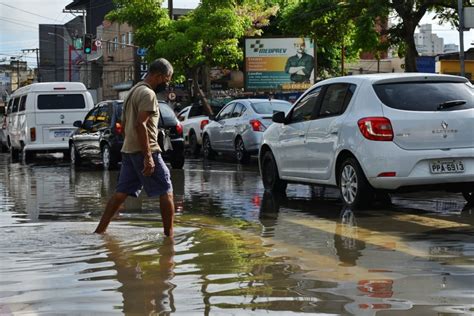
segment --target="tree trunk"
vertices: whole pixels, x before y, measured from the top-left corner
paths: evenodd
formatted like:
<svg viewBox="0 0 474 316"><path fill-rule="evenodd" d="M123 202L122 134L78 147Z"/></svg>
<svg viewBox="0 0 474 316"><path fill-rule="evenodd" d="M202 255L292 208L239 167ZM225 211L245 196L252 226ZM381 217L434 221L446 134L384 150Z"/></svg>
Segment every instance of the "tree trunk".
<svg viewBox="0 0 474 316"><path fill-rule="evenodd" d="M194 69L193 70L193 86L194 94L202 103L204 110L208 116L214 115L214 114L210 105L205 95L199 86L199 72L200 68L198 67Z"/></svg>
<svg viewBox="0 0 474 316"><path fill-rule="evenodd" d="M417 56L418 58L418 53L416 47L414 39L413 32L410 34L406 35L404 39L406 44L405 63L405 72L417 72L416 61Z"/></svg>

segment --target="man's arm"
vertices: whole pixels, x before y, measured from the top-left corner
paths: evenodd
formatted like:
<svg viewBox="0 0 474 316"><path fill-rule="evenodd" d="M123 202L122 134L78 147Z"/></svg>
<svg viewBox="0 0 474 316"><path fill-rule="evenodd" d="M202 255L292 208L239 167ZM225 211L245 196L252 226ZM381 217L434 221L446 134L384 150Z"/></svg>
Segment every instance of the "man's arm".
<svg viewBox="0 0 474 316"><path fill-rule="evenodd" d="M145 111L147 112L139 112L137 118L135 126L137 132L138 140L144 156L144 168L142 172L145 176L149 176L153 173L155 165L153 160L147 132L146 125L149 119L153 112Z"/></svg>

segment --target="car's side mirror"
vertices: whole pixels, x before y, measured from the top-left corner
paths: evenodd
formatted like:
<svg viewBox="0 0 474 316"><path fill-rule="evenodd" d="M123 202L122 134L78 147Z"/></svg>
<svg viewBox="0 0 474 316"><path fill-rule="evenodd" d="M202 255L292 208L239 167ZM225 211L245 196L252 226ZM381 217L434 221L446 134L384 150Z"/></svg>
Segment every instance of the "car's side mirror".
<svg viewBox="0 0 474 316"><path fill-rule="evenodd" d="M82 121L78 120L76 121L74 121L73 124L74 127L78 127L78 128L82 127Z"/></svg>
<svg viewBox="0 0 474 316"><path fill-rule="evenodd" d="M216 116L214 115L209 115L209 120L215 121L216 120Z"/></svg>
<svg viewBox="0 0 474 316"><path fill-rule="evenodd" d="M276 123L285 123L285 113L280 111L279 112L275 112L272 116L272 121Z"/></svg>

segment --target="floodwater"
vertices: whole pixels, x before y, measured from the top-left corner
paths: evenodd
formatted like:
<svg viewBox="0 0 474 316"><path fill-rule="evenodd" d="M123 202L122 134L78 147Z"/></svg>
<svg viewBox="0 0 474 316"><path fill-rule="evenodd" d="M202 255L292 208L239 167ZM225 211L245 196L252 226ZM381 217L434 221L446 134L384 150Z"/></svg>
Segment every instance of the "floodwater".
<svg viewBox="0 0 474 316"><path fill-rule="evenodd" d="M354 211L341 207L336 190L290 185L286 197L264 195L256 164L241 166L221 160L211 163L190 159L182 170L171 170L177 210L176 235L173 239L163 238L157 200L144 198L127 201L126 207L104 236L92 234L109 195L114 189L118 172L104 172L97 168L75 170L59 159L45 157L36 164L11 164L8 155L2 154L0 161L0 315L164 315L171 314L202 315L292 315L305 313L324 315L474 315L474 208L466 205L460 195L435 193L397 196L390 207L377 206L370 210Z"/></svg>

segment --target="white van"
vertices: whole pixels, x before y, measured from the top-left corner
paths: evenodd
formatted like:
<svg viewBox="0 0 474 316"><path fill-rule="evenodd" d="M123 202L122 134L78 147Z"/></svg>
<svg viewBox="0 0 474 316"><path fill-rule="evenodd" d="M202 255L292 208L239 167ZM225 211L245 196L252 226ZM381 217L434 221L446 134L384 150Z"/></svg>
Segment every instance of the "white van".
<svg viewBox="0 0 474 316"><path fill-rule="evenodd" d="M47 83L36 83L17 89L11 96L7 110L7 142L10 149L13 161L17 161L22 153L24 161L32 160L36 153L64 152L66 156L69 152L68 142L70 134L76 129L73 125L74 121L82 120L84 116L94 105L92 97L83 83L75 82L49 82Z"/></svg>

